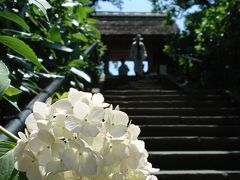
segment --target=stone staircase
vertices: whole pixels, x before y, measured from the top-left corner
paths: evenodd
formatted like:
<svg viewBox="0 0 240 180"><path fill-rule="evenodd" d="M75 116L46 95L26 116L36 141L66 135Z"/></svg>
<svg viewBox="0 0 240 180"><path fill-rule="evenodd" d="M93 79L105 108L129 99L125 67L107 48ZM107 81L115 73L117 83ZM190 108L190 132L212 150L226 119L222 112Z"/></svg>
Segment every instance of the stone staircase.
<svg viewBox="0 0 240 180"><path fill-rule="evenodd" d="M106 99L106 101L114 105L120 105L120 109L128 114L134 124L138 124L141 128L140 139L144 140L146 144L146 149L150 152L149 160L154 167L162 169L157 175L160 180L240 180L240 113L238 104L224 91L218 90L208 90L185 92L178 89L168 82L167 87L162 84L157 85L156 81L149 83L149 77L139 80L132 80L129 85L122 88L121 83L118 79L113 79L108 82L103 93ZM159 78L157 82L167 82L167 80ZM149 85L144 86L145 82ZM118 84L118 86L113 85Z"/></svg>

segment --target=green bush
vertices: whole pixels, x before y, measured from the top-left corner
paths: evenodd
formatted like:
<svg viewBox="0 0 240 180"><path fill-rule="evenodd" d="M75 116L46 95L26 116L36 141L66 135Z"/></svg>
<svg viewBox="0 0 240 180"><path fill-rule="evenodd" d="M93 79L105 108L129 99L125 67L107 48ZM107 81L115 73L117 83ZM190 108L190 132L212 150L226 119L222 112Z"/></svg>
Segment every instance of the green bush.
<svg viewBox="0 0 240 180"><path fill-rule="evenodd" d="M59 76L66 76L79 88L86 88L97 82L98 76L98 59L103 53L104 47L100 40L100 33L94 26L97 21L90 16L92 8L88 6L89 0L78 0L69 2L64 0L20 0L16 1L10 0L0 0L0 48L0 98L8 101L18 109L17 102L21 93L36 94L43 88L40 82L55 78ZM92 56L83 52L95 43L95 54L98 55Z"/></svg>

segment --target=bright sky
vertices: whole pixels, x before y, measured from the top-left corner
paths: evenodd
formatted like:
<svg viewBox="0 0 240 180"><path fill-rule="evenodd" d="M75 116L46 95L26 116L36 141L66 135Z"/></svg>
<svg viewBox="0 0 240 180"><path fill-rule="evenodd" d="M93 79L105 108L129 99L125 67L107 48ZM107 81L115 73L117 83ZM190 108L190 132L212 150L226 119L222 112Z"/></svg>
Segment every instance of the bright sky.
<svg viewBox="0 0 240 180"><path fill-rule="evenodd" d="M123 0L122 10L119 9L115 6L108 2L104 2L100 1L96 10L99 11L114 11L131 12L151 12L152 8L151 4L149 0ZM177 23L181 31L184 27L183 21L184 21L182 18L181 20L177 20L176 24Z"/></svg>
<svg viewBox="0 0 240 180"><path fill-rule="evenodd" d="M119 74L118 70L121 65L121 62L119 61L110 61L109 64L109 70L112 75L116 76L120 75ZM126 75L130 76L134 76L135 75L134 68L134 62L132 61L125 61L125 64L128 66L129 70L128 74ZM148 71L148 63L147 61L143 61L143 71L146 72Z"/></svg>
<svg viewBox="0 0 240 180"><path fill-rule="evenodd" d="M124 4L122 5L123 9L121 11L126 12L150 12L152 8L150 1L146 0L123 0ZM100 0L99 7L97 10L102 11L120 11L116 6L115 6L108 2L101 2Z"/></svg>

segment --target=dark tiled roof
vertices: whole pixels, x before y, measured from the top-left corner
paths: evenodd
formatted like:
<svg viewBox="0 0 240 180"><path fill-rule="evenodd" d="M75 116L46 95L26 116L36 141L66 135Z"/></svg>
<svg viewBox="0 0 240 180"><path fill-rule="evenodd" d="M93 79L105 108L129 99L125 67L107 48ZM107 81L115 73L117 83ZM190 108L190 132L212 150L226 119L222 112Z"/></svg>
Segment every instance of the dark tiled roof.
<svg viewBox="0 0 240 180"><path fill-rule="evenodd" d="M162 14L144 13L127 13L119 12L121 13L111 12L98 12L92 15L94 17L100 21L97 25L103 35L134 35L139 33L143 35L164 35L174 33L178 30L176 24L170 25L165 25L163 20L167 17L166 16Z"/></svg>

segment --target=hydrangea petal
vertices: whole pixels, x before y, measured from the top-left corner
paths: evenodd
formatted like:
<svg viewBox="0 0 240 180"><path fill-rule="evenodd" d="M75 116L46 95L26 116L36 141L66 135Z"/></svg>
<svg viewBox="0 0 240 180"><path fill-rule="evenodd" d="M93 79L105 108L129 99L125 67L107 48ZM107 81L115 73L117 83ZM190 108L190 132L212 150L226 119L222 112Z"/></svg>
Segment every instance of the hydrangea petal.
<svg viewBox="0 0 240 180"><path fill-rule="evenodd" d="M119 105L117 105L114 110L119 111L120 111L120 109Z"/></svg>
<svg viewBox="0 0 240 180"><path fill-rule="evenodd" d="M105 108L110 106L110 104L108 103L102 103L100 106Z"/></svg>
<svg viewBox="0 0 240 180"><path fill-rule="evenodd" d="M27 128L30 133L34 130L38 130L37 123L37 122L33 114L31 114L26 118L25 123Z"/></svg>
<svg viewBox="0 0 240 180"><path fill-rule="evenodd" d="M98 135L97 134L101 131L102 127L102 123L100 122L98 123L92 124L88 123L84 123L84 124L81 129L80 131L81 133L82 134L86 136L94 137Z"/></svg>
<svg viewBox="0 0 240 180"><path fill-rule="evenodd" d="M40 115L44 118L45 118L49 115L50 109L49 105L46 104L41 102L35 102L34 106L33 107L33 111L34 113L38 113Z"/></svg>
<svg viewBox="0 0 240 180"><path fill-rule="evenodd" d="M132 140L136 140L138 137L140 133L140 128L137 126L133 124L130 124L128 128L128 133L131 141Z"/></svg>
<svg viewBox="0 0 240 180"><path fill-rule="evenodd" d="M54 136L49 132L46 130L40 130L38 133L38 138L45 143L49 145L53 144L53 143L55 140Z"/></svg>
<svg viewBox="0 0 240 180"><path fill-rule="evenodd" d="M116 124L114 125L120 124L127 125L129 121L128 115L124 112L115 110L113 110L114 114L112 121L112 123Z"/></svg>
<svg viewBox="0 0 240 180"><path fill-rule="evenodd" d="M17 170L25 172L26 171L29 169L30 165L31 164L27 163L31 161L30 157L26 156L23 155L23 156L18 157L18 161L15 162L14 166Z"/></svg>
<svg viewBox="0 0 240 180"><path fill-rule="evenodd" d="M99 105L103 103L104 102L104 98L102 94L101 93L97 93L93 95L92 98L94 104Z"/></svg>
<svg viewBox="0 0 240 180"><path fill-rule="evenodd" d="M49 122L50 124L50 122L46 120L38 120L37 122L37 126L39 130L49 130L50 128L49 124L50 126Z"/></svg>
<svg viewBox="0 0 240 180"><path fill-rule="evenodd" d="M121 137L125 135L127 131L127 126L123 125L112 125L111 128L112 129L108 132L110 133L112 137L117 138Z"/></svg>
<svg viewBox="0 0 240 180"><path fill-rule="evenodd" d="M64 163L65 170L77 170L76 154L74 153L73 149L69 149L65 150L62 156L62 159Z"/></svg>
<svg viewBox="0 0 240 180"><path fill-rule="evenodd" d="M54 173L59 172L64 170L63 166L64 167L63 161L59 160L56 161L50 161L46 166L46 172L50 172Z"/></svg>
<svg viewBox="0 0 240 180"><path fill-rule="evenodd" d="M143 152L145 149L145 142L141 140L134 140L136 141L132 141L130 147L134 153L136 151L139 152Z"/></svg>
<svg viewBox="0 0 240 180"><path fill-rule="evenodd" d="M71 119L73 120L69 119L71 120L66 120L65 123L66 130L67 129L72 132L79 133L81 130L82 125L81 124L79 120L75 120Z"/></svg>
<svg viewBox="0 0 240 180"><path fill-rule="evenodd" d="M84 176L92 176L96 175L97 171L97 162L95 157L93 153L89 152L83 152L81 156L79 168L80 175L81 173Z"/></svg>
<svg viewBox="0 0 240 180"><path fill-rule="evenodd" d="M34 157L33 153L29 151L24 151L22 155L18 157L18 161L16 161L14 165L17 170L26 172L28 170L32 167L30 166L37 166L37 162L35 158Z"/></svg>
<svg viewBox="0 0 240 180"><path fill-rule="evenodd" d="M21 140L26 141L27 141L27 138L25 134L21 132L18 132L18 136L19 136Z"/></svg>
<svg viewBox="0 0 240 180"><path fill-rule="evenodd" d="M104 118L104 109L101 107L95 106L93 107L92 107L87 118L89 121L94 121L98 122L103 120L102 119Z"/></svg>
<svg viewBox="0 0 240 180"><path fill-rule="evenodd" d="M148 176L146 180L158 180L158 179L155 175L152 175Z"/></svg>
<svg viewBox="0 0 240 180"><path fill-rule="evenodd" d="M129 151L127 147L127 145L122 142L123 143L113 143L112 147L113 146L112 150L113 149L112 151L113 155L116 159L121 160L127 158L129 155Z"/></svg>
<svg viewBox="0 0 240 180"><path fill-rule="evenodd" d="M55 123L60 126L64 126L64 123L67 118L65 114L56 114L54 120Z"/></svg>
<svg viewBox="0 0 240 180"><path fill-rule="evenodd" d="M114 173L112 177L111 175L111 179L117 180L121 180L125 179L125 176L121 173L115 173L115 175Z"/></svg>
<svg viewBox="0 0 240 180"><path fill-rule="evenodd" d="M78 90L74 89L75 88L70 88L68 96L68 100L72 105L73 107L79 100L80 102L81 95Z"/></svg>
<svg viewBox="0 0 240 180"><path fill-rule="evenodd" d="M17 157L21 156L22 152L23 152L25 147L26 147L27 143L27 142L20 140L18 140L17 145L14 149L13 151L13 155L16 157Z"/></svg>
<svg viewBox="0 0 240 180"><path fill-rule="evenodd" d="M72 114L72 106L73 108L72 104L67 100L69 99L62 99L56 102L52 105L55 109L57 112L62 113L68 114Z"/></svg>
<svg viewBox="0 0 240 180"><path fill-rule="evenodd" d="M59 138L67 138L67 139L72 137L72 132L71 132L64 127L66 126L53 126L52 129L54 136L55 136Z"/></svg>
<svg viewBox="0 0 240 180"><path fill-rule="evenodd" d="M30 148L33 152L37 152L41 149L43 145L40 139L38 138L30 138L29 142L28 143Z"/></svg>
<svg viewBox="0 0 240 180"><path fill-rule="evenodd" d="M45 104L50 105L52 104L52 98L50 97L46 99L48 100L45 101Z"/></svg>
<svg viewBox="0 0 240 180"><path fill-rule="evenodd" d="M45 148L37 153L37 157L36 158L38 159L39 165L45 166L50 160L51 162L52 156L52 154L50 148L51 147L47 148L49 147Z"/></svg>
<svg viewBox="0 0 240 180"><path fill-rule="evenodd" d="M26 173L27 178L30 180L42 180L42 174L41 174L38 166L31 166Z"/></svg>
<svg viewBox="0 0 240 180"><path fill-rule="evenodd" d="M73 111L74 115L78 118L83 120L88 114L90 110L89 106L84 103L81 102L77 102L74 106Z"/></svg>
<svg viewBox="0 0 240 180"><path fill-rule="evenodd" d="M105 141L105 135L103 133L99 133L95 138L93 138L92 146L91 147L95 150L93 151L100 152L104 145Z"/></svg>
<svg viewBox="0 0 240 180"><path fill-rule="evenodd" d="M61 157L63 154L65 150L65 146L64 142L60 141L57 141L57 142L53 144L51 148L53 153L52 153L54 156Z"/></svg>
<svg viewBox="0 0 240 180"><path fill-rule="evenodd" d="M65 178L60 174L53 173L49 173L46 178L46 180L65 180Z"/></svg>
<svg viewBox="0 0 240 180"><path fill-rule="evenodd" d="M84 92L85 97L89 100L92 98L92 93L86 92ZM82 91L81 93L83 93Z"/></svg>
<svg viewBox="0 0 240 180"><path fill-rule="evenodd" d="M105 122L110 122L113 116L112 110L110 105L110 108L106 108L105 110L104 117Z"/></svg>
<svg viewBox="0 0 240 180"><path fill-rule="evenodd" d="M137 168L141 167L141 165L145 162L140 162L144 160L142 157L141 153L138 153L136 152L132 154L131 155L128 159L128 164L130 168L135 169L139 169Z"/></svg>

